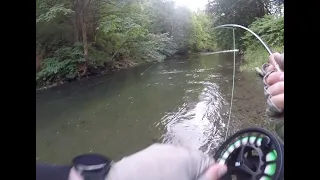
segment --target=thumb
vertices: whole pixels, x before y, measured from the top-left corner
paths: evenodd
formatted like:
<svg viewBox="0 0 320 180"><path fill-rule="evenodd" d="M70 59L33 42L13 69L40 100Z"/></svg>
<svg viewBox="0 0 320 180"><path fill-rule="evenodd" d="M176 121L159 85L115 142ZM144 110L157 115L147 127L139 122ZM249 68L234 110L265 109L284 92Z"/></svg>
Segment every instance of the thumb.
<svg viewBox="0 0 320 180"><path fill-rule="evenodd" d="M227 171L227 167L225 165L219 164L215 164L212 166L206 171L202 177L197 180L217 180L223 176Z"/></svg>

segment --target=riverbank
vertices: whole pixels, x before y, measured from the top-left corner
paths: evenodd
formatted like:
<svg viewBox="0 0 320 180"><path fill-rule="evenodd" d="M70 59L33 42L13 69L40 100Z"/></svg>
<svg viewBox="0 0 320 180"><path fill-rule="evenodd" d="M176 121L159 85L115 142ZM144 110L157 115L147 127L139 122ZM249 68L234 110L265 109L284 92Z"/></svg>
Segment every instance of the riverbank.
<svg viewBox="0 0 320 180"><path fill-rule="evenodd" d="M66 80L62 80L57 82L48 83L47 85L37 85L36 87L36 91L39 91L56 87L63 84L72 82L77 81L82 79L86 79L99 76L104 75L118 71L125 69L131 68L140 65L145 64L147 63L126 63L126 64L122 66L118 66L108 67L107 66L98 68L88 68L89 70L83 75L76 78Z"/></svg>
<svg viewBox="0 0 320 180"><path fill-rule="evenodd" d="M240 57L243 63L241 64L240 69L241 72L251 72L255 71L255 67L261 68L262 64L267 63L268 61L269 54L268 53L264 47L261 47L254 50L252 50L250 49L245 51L243 55ZM281 47L277 47L272 50L275 52L283 52L285 48Z"/></svg>
<svg viewBox="0 0 320 180"><path fill-rule="evenodd" d="M122 63L121 65L113 66L108 67L108 66L97 68L88 68L89 70L83 76L72 79L66 80L62 80L57 82L49 83L45 85L40 85L36 86L36 91L39 91L52 88L63 84L84 79L86 79L98 76L104 75L118 71L146 64L154 63L155 62L138 63L134 63L130 62L132 63ZM269 55L268 55L267 51L263 48L258 49L254 51L250 50L243 52L239 53L241 62L240 69L241 72L253 72L255 67L261 67L262 64L266 62ZM166 61L183 57L190 57L198 55L210 55L218 53L229 53L234 51L239 52L238 48L237 50L229 50L213 52L204 52L190 53L186 55L182 56L183 55L176 55L171 58L166 60ZM282 52L284 48L275 48L279 51L277 52Z"/></svg>
<svg viewBox="0 0 320 180"><path fill-rule="evenodd" d="M36 87L36 91L39 91L48 89L59 86L60 85L76 81L83 79L86 79L103 75L111 74L118 71L127 69L142 65L156 63L154 62L145 62L139 63L129 62L125 62L123 63L119 63L116 65L107 65L103 67L95 68L89 67L85 74L81 76L75 77L77 78L67 79L63 79L56 82L49 82L46 84L37 84ZM201 53L190 53L186 55L176 55L172 57L170 59L164 60L166 61L179 58L187 58Z"/></svg>

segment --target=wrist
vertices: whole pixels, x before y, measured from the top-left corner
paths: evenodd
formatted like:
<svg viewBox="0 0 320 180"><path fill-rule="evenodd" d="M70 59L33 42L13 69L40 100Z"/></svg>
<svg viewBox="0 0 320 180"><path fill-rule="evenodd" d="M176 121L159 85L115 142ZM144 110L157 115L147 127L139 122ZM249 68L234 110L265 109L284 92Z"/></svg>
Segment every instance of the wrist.
<svg viewBox="0 0 320 180"><path fill-rule="evenodd" d="M70 170L68 180L84 180L84 179L81 175L81 174L76 171L74 167L73 166Z"/></svg>
<svg viewBox="0 0 320 180"><path fill-rule="evenodd" d="M68 180L84 180L84 179L79 172L74 169L74 168L73 166L70 170L68 178ZM109 175L109 173L108 173L108 174L105 178L104 180L107 180ZM110 171L109 172L110 172L112 167L111 165Z"/></svg>

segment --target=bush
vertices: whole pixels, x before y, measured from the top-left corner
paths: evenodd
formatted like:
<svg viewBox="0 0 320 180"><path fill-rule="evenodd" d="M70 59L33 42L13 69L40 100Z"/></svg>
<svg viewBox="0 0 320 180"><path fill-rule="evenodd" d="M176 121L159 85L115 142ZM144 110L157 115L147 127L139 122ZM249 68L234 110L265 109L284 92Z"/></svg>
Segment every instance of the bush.
<svg viewBox="0 0 320 180"><path fill-rule="evenodd" d="M258 19L249 26L252 31L259 35L264 42L266 42L273 52L283 52L284 48L284 18L268 15L264 17L259 19ZM268 53L261 43L250 32L246 32L244 37L242 38L244 41L244 60L245 60L243 64L240 68L241 71L253 71L255 66L260 68L263 63L266 63L269 55Z"/></svg>
<svg viewBox="0 0 320 180"><path fill-rule="evenodd" d="M249 30L250 29L257 34L271 47L283 47L284 45L284 17L278 17L270 15L265 16L265 17L258 19L249 26ZM254 49L260 43L250 32L246 32L244 37L242 38L244 41L244 47L247 48L252 48Z"/></svg>
<svg viewBox="0 0 320 180"><path fill-rule="evenodd" d="M163 34L155 34L149 33L149 34L145 36L140 40L133 44L133 48L131 52L131 55L136 61L141 62L154 62L152 61L160 62L164 60L168 57L171 57L176 51L176 45L174 42L172 37L169 37L167 33Z"/></svg>
<svg viewBox="0 0 320 180"><path fill-rule="evenodd" d="M265 48L261 45L257 48L253 49L247 49L244 53L244 57L245 61L244 62L240 67L240 71L254 71L255 69L255 67L261 68L262 64L266 63L269 55ZM283 52L283 47L277 47L272 49L275 51L278 52Z"/></svg>
<svg viewBox="0 0 320 180"><path fill-rule="evenodd" d="M82 47L79 43L75 45L70 47L65 46L57 50L50 56L45 59L44 60L42 68L36 75L36 84L39 85L43 85L48 84L52 82L57 82L63 79L67 79L65 80L72 79L76 77L77 77L78 70L77 69L77 65L82 64L85 62L83 54Z"/></svg>

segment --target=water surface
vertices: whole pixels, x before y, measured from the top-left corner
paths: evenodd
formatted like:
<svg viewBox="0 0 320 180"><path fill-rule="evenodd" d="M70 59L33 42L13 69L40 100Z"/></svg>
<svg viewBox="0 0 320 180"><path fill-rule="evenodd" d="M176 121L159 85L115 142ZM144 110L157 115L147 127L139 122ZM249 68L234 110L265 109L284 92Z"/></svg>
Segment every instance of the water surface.
<svg viewBox="0 0 320 180"><path fill-rule="evenodd" d="M153 64L148 64L120 71L107 75L85 79L42 91L37 93L36 120L36 160L41 162L60 163L69 163L71 158L81 153L92 152L102 153L116 160L135 152L155 142L162 142L182 145L191 148L199 149L207 153L212 154L225 137L231 94L233 59L233 53L224 53L222 54L206 55L185 59L179 59ZM265 115L266 104L263 94L263 84L260 78L253 73L241 73L237 72L233 107L229 130L230 134L244 127L257 126L272 128Z"/></svg>

